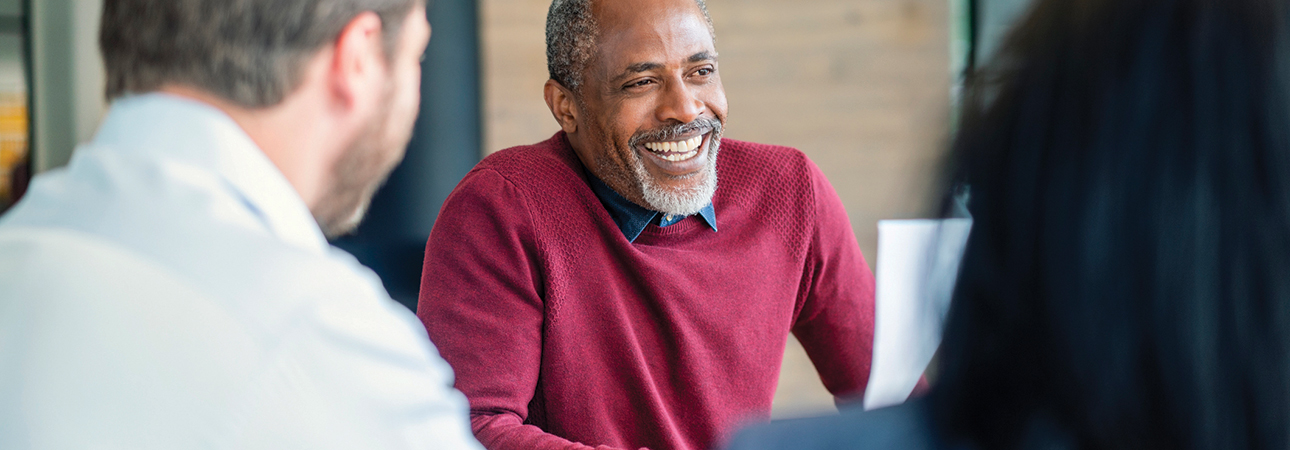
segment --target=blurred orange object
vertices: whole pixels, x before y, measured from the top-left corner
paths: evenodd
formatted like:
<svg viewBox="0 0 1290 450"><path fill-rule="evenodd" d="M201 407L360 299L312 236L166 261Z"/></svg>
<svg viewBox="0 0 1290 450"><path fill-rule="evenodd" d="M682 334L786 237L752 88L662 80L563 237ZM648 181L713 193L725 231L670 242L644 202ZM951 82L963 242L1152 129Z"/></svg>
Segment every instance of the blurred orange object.
<svg viewBox="0 0 1290 450"><path fill-rule="evenodd" d="M22 91L0 92L0 205L5 205L12 202L11 194L12 176L17 165L27 160L28 142L28 116L26 94Z"/></svg>

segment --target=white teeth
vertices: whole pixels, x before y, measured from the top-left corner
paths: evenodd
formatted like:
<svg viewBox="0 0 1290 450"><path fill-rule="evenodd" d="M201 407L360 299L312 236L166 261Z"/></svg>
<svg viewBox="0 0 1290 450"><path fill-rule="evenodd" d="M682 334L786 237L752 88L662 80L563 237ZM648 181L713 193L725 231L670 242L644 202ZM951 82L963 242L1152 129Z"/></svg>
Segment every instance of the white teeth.
<svg viewBox="0 0 1290 450"><path fill-rule="evenodd" d="M702 142L702 135L700 135L687 140L680 143L682 150L679 150L683 153L693 149L697 149Z"/></svg>
<svg viewBox="0 0 1290 450"><path fill-rule="evenodd" d="M697 155L699 148L702 144L704 136L700 135L683 141L663 142L654 142L643 144L646 148L658 153L665 153L658 156L669 161L683 161L691 158Z"/></svg>
<svg viewBox="0 0 1290 450"><path fill-rule="evenodd" d="M675 153L667 155L658 155L666 160L675 162L679 161L683 161L692 158L698 154L698 150L694 150L686 153Z"/></svg>

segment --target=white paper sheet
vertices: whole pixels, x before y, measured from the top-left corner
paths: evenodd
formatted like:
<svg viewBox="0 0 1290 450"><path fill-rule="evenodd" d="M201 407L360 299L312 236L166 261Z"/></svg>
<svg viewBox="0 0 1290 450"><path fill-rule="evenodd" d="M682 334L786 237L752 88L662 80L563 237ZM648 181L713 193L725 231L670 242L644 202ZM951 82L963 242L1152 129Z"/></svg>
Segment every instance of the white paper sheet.
<svg viewBox="0 0 1290 450"><path fill-rule="evenodd" d="M864 401L865 410L903 403L912 391L939 346L943 326L959 265L971 226L971 219L946 219L942 220L888 220L879 222L879 242L877 260L875 337L871 373Z"/></svg>

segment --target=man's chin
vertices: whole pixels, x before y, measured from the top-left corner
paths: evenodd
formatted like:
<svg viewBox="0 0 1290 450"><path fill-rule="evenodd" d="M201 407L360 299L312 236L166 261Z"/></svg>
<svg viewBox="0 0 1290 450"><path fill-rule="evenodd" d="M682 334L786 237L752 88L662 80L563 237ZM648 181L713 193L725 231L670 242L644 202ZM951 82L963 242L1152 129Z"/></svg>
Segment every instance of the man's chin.
<svg viewBox="0 0 1290 450"><path fill-rule="evenodd" d="M369 178L365 184L338 172L337 179L349 181L334 187L333 195L329 196L334 201L328 206L323 206L324 213L315 212L315 218L327 239L333 239L354 233L362 222L371 204L372 199L384 184L402 157L401 151L395 159L385 163L379 171L379 177ZM341 167L350 167L342 163Z"/></svg>
<svg viewBox="0 0 1290 450"><path fill-rule="evenodd" d="M355 207L351 208L349 214L331 218L316 218L317 221L325 237L330 240L353 234L358 228L364 219L370 204L370 198L363 201Z"/></svg>
<svg viewBox="0 0 1290 450"><path fill-rule="evenodd" d="M681 177L669 177L670 187L657 179L652 178L642 186L645 200L654 210L668 214L687 216L695 214L711 203L716 190L716 174L714 170L708 169Z"/></svg>

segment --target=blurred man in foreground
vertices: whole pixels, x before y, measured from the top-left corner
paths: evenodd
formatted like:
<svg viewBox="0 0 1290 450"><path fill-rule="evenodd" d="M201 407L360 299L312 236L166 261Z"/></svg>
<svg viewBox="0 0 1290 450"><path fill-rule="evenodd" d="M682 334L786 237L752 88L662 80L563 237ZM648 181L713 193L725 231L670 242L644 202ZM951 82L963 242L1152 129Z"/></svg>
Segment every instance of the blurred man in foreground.
<svg viewBox="0 0 1290 450"><path fill-rule="evenodd" d="M419 312L431 336L459 373L458 386L470 399L474 432L491 449L709 449L741 421L767 419L789 331L801 340L829 390L842 402L862 397L869 375L873 325L873 282L840 200L818 168L796 149L721 139L727 111L712 28L702 1L690 0L603 1L555 0L547 21L548 80L544 96L562 130L543 143L498 152L476 166L448 199L428 241Z"/></svg>
<svg viewBox="0 0 1290 450"><path fill-rule="evenodd" d="M94 140L80 147L68 168L38 177L24 200L0 222L0 448L336 448L478 448L467 427L464 397L451 388L451 371L430 345L416 319L389 298L374 275L324 239L354 228L376 187L401 158L419 105L420 61L430 34L422 0L107 0L99 39L107 68L109 97L116 100Z"/></svg>

